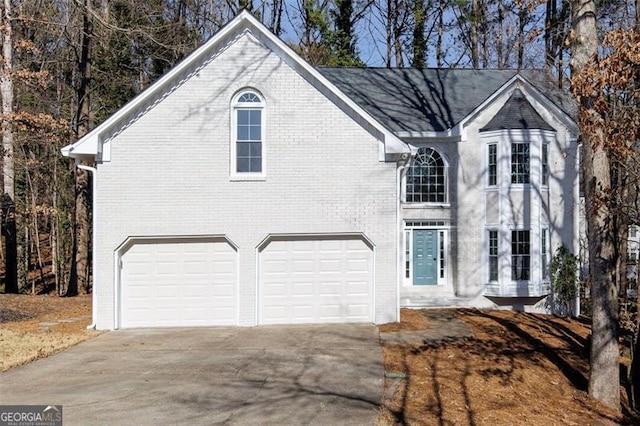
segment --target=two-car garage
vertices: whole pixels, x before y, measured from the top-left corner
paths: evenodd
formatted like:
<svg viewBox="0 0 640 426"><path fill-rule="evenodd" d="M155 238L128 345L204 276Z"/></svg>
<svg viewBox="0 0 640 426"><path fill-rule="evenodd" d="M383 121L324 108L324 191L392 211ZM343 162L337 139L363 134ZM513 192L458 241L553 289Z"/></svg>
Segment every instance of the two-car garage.
<svg viewBox="0 0 640 426"><path fill-rule="evenodd" d="M239 325L240 310L249 308L257 311L255 324L281 324L373 322L374 253L372 245L360 235L322 236L308 237L281 236L268 238L255 249L242 252L226 237L205 237L142 239L130 239L119 251L119 328ZM241 286L240 254L254 256L249 260L256 263L257 271L250 286ZM246 291L252 284L257 291ZM252 294L248 301L242 294Z"/></svg>

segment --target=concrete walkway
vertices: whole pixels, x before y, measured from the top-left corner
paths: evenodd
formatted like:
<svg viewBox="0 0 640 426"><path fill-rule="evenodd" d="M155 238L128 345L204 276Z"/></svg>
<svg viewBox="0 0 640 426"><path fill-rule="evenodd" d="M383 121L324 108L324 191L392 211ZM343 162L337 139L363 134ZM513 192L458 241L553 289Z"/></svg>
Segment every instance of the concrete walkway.
<svg viewBox="0 0 640 426"><path fill-rule="evenodd" d="M431 327L425 330L415 331L389 332L380 333L380 338L382 342L401 344L418 344L433 341L438 341L455 339L467 337L473 337L473 333L465 323L457 318L453 312L445 310L423 310L423 314L428 320Z"/></svg>
<svg viewBox="0 0 640 426"><path fill-rule="evenodd" d="M133 424L187 424L194 425L231 424L292 425L313 424L370 425L375 422L382 394L383 366L377 330L373 325L329 325L325 326L280 326L240 328L125 330L106 333L61 353L0 374L0 404L62 404L64 425Z"/></svg>

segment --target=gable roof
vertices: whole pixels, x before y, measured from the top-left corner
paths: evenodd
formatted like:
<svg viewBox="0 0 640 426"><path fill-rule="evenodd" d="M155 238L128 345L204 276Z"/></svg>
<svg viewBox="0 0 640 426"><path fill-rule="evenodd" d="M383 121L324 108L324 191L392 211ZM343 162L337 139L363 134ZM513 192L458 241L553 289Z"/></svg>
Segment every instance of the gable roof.
<svg viewBox="0 0 640 426"><path fill-rule="evenodd" d="M249 33L273 51L339 107L381 141L381 160L386 154L410 152L408 145L399 138L410 134L445 134L468 119L512 82L516 80L523 81L540 93L571 121L574 114L572 101L543 78L540 71L450 69L322 68L314 68L271 32L247 11L243 11L200 47L147 89L93 130L75 143L62 148L63 155L79 159L110 160L110 142L112 138L159 102L213 59L239 36Z"/></svg>
<svg viewBox="0 0 640 426"><path fill-rule="evenodd" d="M153 107L215 57L238 37L246 33L251 34L275 53L357 122L381 140L382 146L380 158L384 159L384 154L395 153L408 153L410 148L391 131L375 119L364 109L346 95L275 35L247 11L243 10L208 41L188 56L157 81L93 130L73 144L66 146L61 150L63 155L78 159L92 159L104 161L110 161L108 142L124 128L128 126Z"/></svg>
<svg viewBox="0 0 640 426"><path fill-rule="evenodd" d="M507 129L528 129L555 130L550 124L546 122L534 108L519 89L516 89L499 111L480 131L487 131Z"/></svg>
<svg viewBox="0 0 640 426"><path fill-rule="evenodd" d="M499 70L485 69L481 70L465 69L420 69L400 68L396 69L376 68L319 68L319 71L384 125L397 134L407 132L444 132L454 127L508 83L517 77L535 87L564 113L572 117L574 112L571 100L563 93L541 78L541 72L537 70Z"/></svg>

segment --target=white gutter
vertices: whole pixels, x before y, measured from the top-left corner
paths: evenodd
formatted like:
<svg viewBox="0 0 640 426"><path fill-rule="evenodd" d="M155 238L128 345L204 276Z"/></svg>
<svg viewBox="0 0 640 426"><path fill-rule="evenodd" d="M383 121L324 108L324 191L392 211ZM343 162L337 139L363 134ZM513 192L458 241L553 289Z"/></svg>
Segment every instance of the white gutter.
<svg viewBox="0 0 640 426"><path fill-rule="evenodd" d="M88 166L81 164L79 159L75 159L75 164L78 168L92 173L92 248L92 264L95 264L96 254L96 221L97 211L96 207L97 171L95 167ZM93 284L92 287L92 323L86 329L96 329L97 305L96 276L96 269L92 267Z"/></svg>

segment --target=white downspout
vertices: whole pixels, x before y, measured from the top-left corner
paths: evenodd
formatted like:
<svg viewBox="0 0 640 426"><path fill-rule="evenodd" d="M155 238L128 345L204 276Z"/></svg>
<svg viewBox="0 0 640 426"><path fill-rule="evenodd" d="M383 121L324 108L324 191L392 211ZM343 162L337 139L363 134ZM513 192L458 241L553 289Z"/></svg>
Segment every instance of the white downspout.
<svg viewBox="0 0 640 426"><path fill-rule="evenodd" d="M399 242L397 242L398 249L397 260L397 266L398 270L397 274L396 297L397 297L396 312L397 322L400 322L400 289L403 284L403 266L404 246L402 243L404 240L404 233L401 208L402 202L402 173L409 166L411 159L411 154L402 154L404 162L403 164L398 163L397 171L396 200L396 209L397 225Z"/></svg>
<svg viewBox="0 0 640 426"><path fill-rule="evenodd" d="M97 211L96 206L97 168L81 164L77 158L74 163L78 168L92 173L92 264L95 264L96 254L96 223ZM96 283L96 269L92 266L92 274L93 278L92 293L92 323L86 329L95 329L96 327L97 298Z"/></svg>

